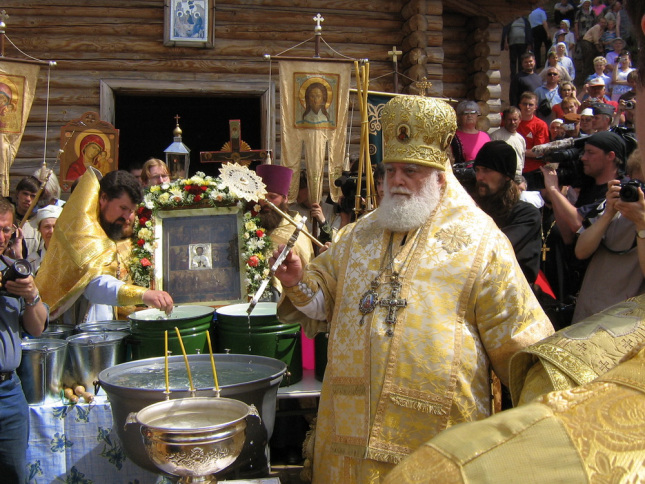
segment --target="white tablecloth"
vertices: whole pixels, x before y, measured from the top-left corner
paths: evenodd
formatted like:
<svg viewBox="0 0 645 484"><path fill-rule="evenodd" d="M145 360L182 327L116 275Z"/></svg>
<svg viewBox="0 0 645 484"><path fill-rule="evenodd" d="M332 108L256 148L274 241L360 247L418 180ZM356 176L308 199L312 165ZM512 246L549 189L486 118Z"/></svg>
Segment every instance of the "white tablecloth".
<svg viewBox="0 0 645 484"><path fill-rule="evenodd" d="M109 402L106 397L99 396L93 404L63 405L59 404L36 406L30 406L30 437L27 455L29 483L43 483L64 482L77 484L130 483L146 484L170 481L140 468L125 456L112 424L112 416Z"/></svg>

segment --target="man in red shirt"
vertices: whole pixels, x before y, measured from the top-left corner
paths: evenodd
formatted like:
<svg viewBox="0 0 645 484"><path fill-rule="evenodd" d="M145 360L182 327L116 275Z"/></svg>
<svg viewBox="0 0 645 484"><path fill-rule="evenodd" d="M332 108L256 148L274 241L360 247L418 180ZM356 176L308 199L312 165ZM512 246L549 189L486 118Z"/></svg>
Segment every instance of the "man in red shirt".
<svg viewBox="0 0 645 484"><path fill-rule="evenodd" d="M524 92L520 98L519 106L521 113L521 120L517 130L524 138L526 142L526 158L523 173L534 171L544 164L541 160L538 160L532 150L532 147L549 142L549 132L547 124L534 115L537 107L537 96L532 92Z"/></svg>

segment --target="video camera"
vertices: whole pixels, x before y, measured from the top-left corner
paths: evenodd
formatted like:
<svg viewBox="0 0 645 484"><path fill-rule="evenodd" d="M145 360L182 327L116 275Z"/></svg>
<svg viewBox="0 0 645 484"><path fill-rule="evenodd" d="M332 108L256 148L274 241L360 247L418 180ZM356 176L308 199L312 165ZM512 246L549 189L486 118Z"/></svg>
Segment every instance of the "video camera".
<svg viewBox="0 0 645 484"><path fill-rule="evenodd" d="M31 264L25 259L18 259L11 265L0 271L0 293L8 293L8 292L5 286L6 282L29 277L33 273Z"/></svg>
<svg viewBox="0 0 645 484"><path fill-rule="evenodd" d="M358 176L348 171L343 171L341 176L334 181L334 185L341 188L343 196L339 205L339 212L350 214L354 213ZM366 198L366 177L363 175L362 180L361 197Z"/></svg>
<svg viewBox="0 0 645 484"><path fill-rule="evenodd" d="M621 188L619 194L621 200L627 202L637 202L639 198L638 187L645 192L645 184L637 180L629 180L621 182Z"/></svg>
<svg viewBox="0 0 645 484"><path fill-rule="evenodd" d="M558 178L558 184L561 186L567 185L576 186L580 186L586 176L583 172L580 160L583 150L584 142L584 138L567 138L532 147L535 154L542 155L542 161L552 164L557 164L556 170ZM529 190L535 190L545 188L543 173L539 169L524 174Z"/></svg>

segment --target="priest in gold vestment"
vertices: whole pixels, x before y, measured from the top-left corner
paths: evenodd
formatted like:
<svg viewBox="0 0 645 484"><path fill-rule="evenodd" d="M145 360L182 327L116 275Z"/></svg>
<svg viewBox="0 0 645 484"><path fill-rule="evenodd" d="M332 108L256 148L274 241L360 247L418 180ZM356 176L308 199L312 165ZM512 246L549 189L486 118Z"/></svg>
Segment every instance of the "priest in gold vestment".
<svg viewBox="0 0 645 484"><path fill-rule="evenodd" d="M493 483L645 483L645 349L630 358L595 380L577 388L550 393L528 404L503 412L483 421L460 425L440 434L422 446L392 471L385 480L385 484L459 484L488 482Z"/></svg>
<svg viewBox="0 0 645 484"><path fill-rule="evenodd" d="M166 292L141 287L126 283L124 279L127 263L123 242L128 238L124 228L133 221L134 211L143 198L139 184L134 176L124 171L109 172L99 181L100 173L90 168L83 175L60 215L48 249L35 280L43 299L50 307L51 319L57 318L65 313L65 323L78 324L88 320L93 321L115 319L114 307L144 304L167 311L172 310L173 302L171 296Z"/></svg>
<svg viewBox="0 0 645 484"><path fill-rule="evenodd" d="M341 230L337 241L304 269L300 260L290 254L277 272L289 301L279 305L278 314L283 321L301 321L309 334L321 329L321 321L330 321L328 361L322 389L313 451L313 481L317 483L378 483L399 462L433 436L457 423L483 419L491 414L490 368L507 384L509 358L519 350L551 334L554 330L533 294L515 258L511 244L489 217L479 210L451 172L446 152L456 129L455 111L443 101L414 96L397 96L386 105L382 117L385 146L385 197L377 210ZM396 136L403 126L408 134L404 139Z"/></svg>
<svg viewBox="0 0 645 484"><path fill-rule="evenodd" d="M285 213L291 216L297 223L303 219L297 212L289 210L288 199L288 192L291 182L293 171L289 168L278 165L259 165L256 169L256 173L261 177L267 191L266 198ZM266 229L269 236L275 247L281 244L286 244L296 228L288 221L262 200L260 201L261 210L259 216L262 227ZM293 251L300 256L306 265L314 256L312 242L302 234L296 241ZM274 278L272 284L281 295L282 289L278 280Z"/></svg>

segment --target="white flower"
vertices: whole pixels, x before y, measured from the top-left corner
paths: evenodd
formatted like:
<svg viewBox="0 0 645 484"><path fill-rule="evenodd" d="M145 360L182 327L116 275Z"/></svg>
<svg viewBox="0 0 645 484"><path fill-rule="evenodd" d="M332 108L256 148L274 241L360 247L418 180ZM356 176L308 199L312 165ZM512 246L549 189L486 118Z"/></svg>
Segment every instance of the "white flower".
<svg viewBox="0 0 645 484"><path fill-rule="evenodd" d="M170 194L171 194L175 197L182 197L185 191L177 187L175 187L170 189Z"/></svg>
<svg viewBox="0 0 645 484"><path fill-rule="evenodd" d="M256 244L257 249L263 249L265 245L265 241L263 237L262 239L257 239Z"/></svg>
<svg viewBox="0 0 645 484"><path fill-rule="evenodd" d="M259 213L261 210L261 206L259 204L255 204L253 208L253 211L257 213Z"/></svg>
<svg viewBox="0 0 645 484"><path fill-rule="evenodd" d="M152 253L154 250L154 248L152 244L148 242L147 242L143 245L143 249L150 253Z"/></svg>
<svg viewBox="0 0 645 484"><path fill-rule="evenodd" d="M249 238L250 240L250 236L248 232L245 232L244 235L244 239L248 240Z"/></svg>

